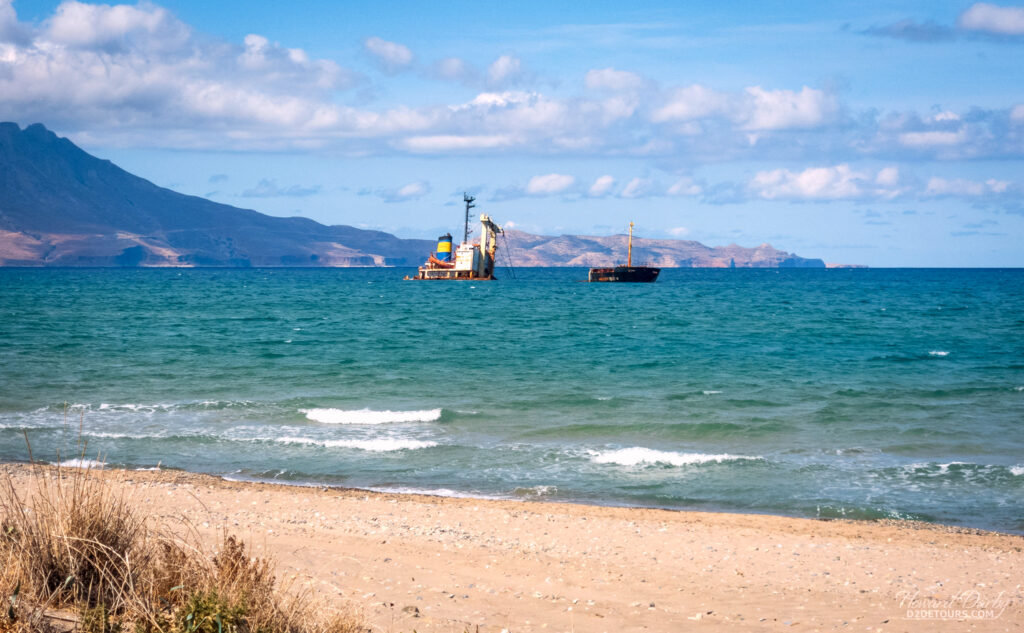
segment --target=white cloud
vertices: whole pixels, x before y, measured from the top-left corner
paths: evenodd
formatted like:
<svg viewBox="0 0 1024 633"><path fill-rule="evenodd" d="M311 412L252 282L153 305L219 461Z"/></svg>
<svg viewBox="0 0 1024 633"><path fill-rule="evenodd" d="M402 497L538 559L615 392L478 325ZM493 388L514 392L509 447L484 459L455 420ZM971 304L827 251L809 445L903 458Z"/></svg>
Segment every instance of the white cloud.
<svg viewBox="0 0 1024 633"><path fill-rule="evenodd" d="M954 121L960 121L961 117L956 113L949 111L941 111L927 118L929 123L938 123Z"/></svg>
<svg viewBox="0 0 1024 633"><path fill-rule="evenodd" d="M654 183L651 179L640 178L638 177L633 179L627 184L619 195L623 198L628 198L628 199L645 197L653 193Z"/></svg>
<svg viewBox="0 0 1024 633"><path fill-rule="evenodd" d="M958 178L948 179L934 177L928 180L925 196L941 197L947 196L976 197L991 194L999 194L1006 193L1010 186L1010 182L991 179L981 182Z"/></svg>
<svg viewBox="0 0 1024 633"><path fill-rule="evenodd" d="M190 29L171 15L167 10L153 5L141 4L137 6L121 5L92 5L70 0L58 6L53 17L47 22L46 35L50 41L67 46L79 48L112 50L130 47L153 47L167 49L174 49L185 43L191 35Z"/></svg>
<svg viewBox="0 0 1024 633"><path fill-rule="evenodd" d="M553 173L545 175L532 177L526 186L525 191L528 195L550 195L563 192L575 183L575 178L570 175Z"/></svg>
<svg viewBox="0 0 1024 633"><path fill-rule="evenodd" d="M246 190L242 192L242 197L255 197L259 198L280 197L303 197L313 195L320 192L321 188L319 185L309 187L305 187L298 185L293 185L285 187L279 187L274 179L261 179L255 187Z"/></svg>
<svg viewBox="0 0 1024 633"><path fill-rule="evenodd" d="M767 91L756 85L745 90L752 100L750 113L743 125L744 129L753 130L775 130L791 128L807 128L820 126L834 118L838 111L838 105L834 97L822 91L804 86L799 93L787 90Z"/></svg>
<svg viewBox="0 0 1024 633"><path fill-rule="evenodd" d="M879 170L875 178L876 185L877 184L884 187L894 187L899 184L900 176L899 169L893 165Z"/></svg>
<svg viewBox="0 0 1024 633"><path fill-rule="evenodd" d="M602 175L596 179L589 189L587 194L592 197L599 197L607 195L613 186L614 186L615 180L611 175Z"/></svg>
<svg viewBox="0 0 1024 633"><path fill-rule="evenodd" d="M469 84L476 83L479 79L479 71L474 67L462 59L454 57L450 57L439 60L433 64L430 74L435 78L450 81L458 81Z"/></svg>
<svg viewBox="0 0 1024 633"><path fill-rule="evenodd" d="M853 171L848 165L842 164L832 167L808 168L801 172L795 173L785 169L780 169L758 172L751 181L749 187L760 197L766 199L829 199L856 198L864 195L863 184L870 178L867 174Z"/></svg>
<svg viewBox="0 0 1024 633"><path fill-rule="evenodd" d="M970 7L958 18L958 27L968 30L985 32L1000 35L1024 35L1024 7L1002 7L987 3L976 3Z"/></svg>
<svg viewBox="0 0 1024 633"><path fill-rule="evenodd" d="M700 195L703 191L702 187L689 178L682 178L671 185L665 193L669 196L693 196Z"/></svg>
<svg viewBox="0 0 1024 633"><path fill-rule="evenodd" d="M683 122L715 117L721 117L738 125L744 130L761 131L817 127L827 123L835 118L839 110L838 102L831 94L804 86L800 92L785 90L766 90L758 86L749 87L741 94L722 93L698 84L671 91L666 100L651 113L651 120L657 123L677 121Z"/></svg>
<svg viewBox="0 0 1024 633"><path fill-rule="evenodd" d="M654 110L651 116L652 121L657 123L671 121L688 121L728 113L733 107L732 101L728 95L720 93L700 85L695 84L684 88L677 89L671 93L666 103Z"/></svg>
<svg viewBox="0 0 1024 633"><path fill-rule="evenodd" d="M596 69L588 71L585 77L585 86L592 90L603 90L615 92L629 92L641 89L645 83L643 77L628 71L620 71L610 67L603 69Z"/></svg>
<svg viewBox="0 0 1024 633"><path fill-rule="evenodd" d="M513 83L521 77L522 73L522 65L520 59L509 55L503 55L496 60L488 67L487 74L487 80L490 85L498 86Z"/></svg>
<svg viewBox="0 0 1024 633"><path fill-rule="evenodd" d="M384 40L378 37L369 37L364 42L364 49L369 53L385 72L396 73L408 67L412 64L414 57L410 49L401 44Z"/></svg>
<svg viewBox="0 0 1024 633"><path fill-rule="evenodd" d="M668 229L668 233L676 238L680 238L690 234L691 231L685 227L676 227Z"/></svg>
<svg viewBox="0 0 1024 633"><path fill-rule="evenodd" d="M425 181L420 181L407 184L397 189L389 189L378 191L377 193L386 203L396 203L419 199L432 191L431 185Z"/></svg>
<svg viewBox="0 0 1024 633"><path fill-rule="evenodd" d="M1011 109L1010 116L1011 120L1015 122L1024 122L1024 104L1020 104Z"/></svg>
<svg viewBox="0 0 1024 633"><path fill-rule="evenodd" d="M411 151L419 153L434 153L482 150L508 147L517 144L516 138L506 135L428 135L426 136L414 136L403 139L399 142L400 146Z"/></svg>
<svg viewBox="0 0 1024 633"><path fill-rule="evenodd" d="M967 137L965 128L962 128L954 132L950 131L934 131L908 132L900 134L898 138L900 144L908 147L921 148L934 147L938 146L945 147L958 145L964 142Z"/></svg>

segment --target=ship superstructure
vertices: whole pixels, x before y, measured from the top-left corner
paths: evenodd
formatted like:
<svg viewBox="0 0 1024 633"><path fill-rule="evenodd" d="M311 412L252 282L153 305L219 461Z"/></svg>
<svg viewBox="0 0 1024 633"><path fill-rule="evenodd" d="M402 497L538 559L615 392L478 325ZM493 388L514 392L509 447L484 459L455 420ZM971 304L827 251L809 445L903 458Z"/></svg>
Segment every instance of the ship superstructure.
<svg viewBox="0 0 1024 633"><path fill-rule="evenodd" d="M497 250L497 236L504 231L485 214L480 215L481 230L479 242L471 242L469 238L469 213L474 206L475 197L464 194L464 200L466 211L463 241L452 254L452 235L447 234L438 238L437 252L430 254L426 263L419 267L416 275L405 279L418 280L494 280L495 255Z"/></svg>

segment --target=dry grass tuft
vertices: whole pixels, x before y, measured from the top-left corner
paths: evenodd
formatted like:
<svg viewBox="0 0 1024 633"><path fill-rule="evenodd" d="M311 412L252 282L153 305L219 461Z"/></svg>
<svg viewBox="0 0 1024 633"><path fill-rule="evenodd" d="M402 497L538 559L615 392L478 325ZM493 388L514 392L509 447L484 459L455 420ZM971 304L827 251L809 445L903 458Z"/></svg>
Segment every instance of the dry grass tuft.
<svg viewBox="0 0 1024 633"><path fill-rule="evenodd" d="M350 633L368 630L352 612L328 614L317 608L312 593L278 588L271 561L248 556L244 542L231 535L224 535L214 555L207 552L194 530L180 527L174 535L163 526L147 525L118 485L88 469L34 467L32 489L19 494L9 474L0 481L0 595L0 633L21 633L66 630L55 625L54 609L73 614L79 630L91 633Z"/></svg>

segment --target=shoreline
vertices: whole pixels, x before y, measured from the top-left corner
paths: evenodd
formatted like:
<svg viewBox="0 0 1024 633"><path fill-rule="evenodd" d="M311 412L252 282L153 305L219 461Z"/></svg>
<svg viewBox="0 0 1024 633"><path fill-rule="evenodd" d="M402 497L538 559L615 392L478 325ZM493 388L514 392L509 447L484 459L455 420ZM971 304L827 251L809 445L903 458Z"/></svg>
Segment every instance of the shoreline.
<svg viewBox="0 0 1024 633"><path fill-rule="evenodd" d="M435 491L399 488L391 489L354 487L308 481L286 481L238 477L193 471L159 465L152 467L128 468L108 465L96 460L75 458L58 463L54 462L39 463L48 467L79 468L69 463L82 461L92 467L98 465L100 470L111 472L176 472L214 478L227 482L276 486L288 488L335 490L359 493L488 501L505 501L515 503L538 503L599 508L615 508L732 516L758 516L810 521L900 525L910 527L918 526L922 529L935 528L950 532L957 531L965 533L990 534L1024 537L1024 530L1012 531L968 525L959 525L915 519L884 517L860 518L809 516L771 512L742 511L726 509L699 509L652 505L637 505L610 501L605 503L575 499L555 499L541 495L524 497L467 493L451 489L442 488ZM29 466L31 461L0 461L0 465L13 464ZM453 494L444 494L444 490Z"/></svg>
<svg viewBox="0 0 1024 633"><path fill-rule="evenodd" d="M550 501L465 498L228 480L180 470L138 471L107 468L92 471L132 497L141 512L160 520L185 520L209 540L226 530L248 540L258 555L270 554L278 560L280 575L298 574L327 600L348 600L363 606L374 631L511 631L675 631L697 625L714 630L778 628L816 630L1019 630L1024 623L1021 580L1024 576L1024 536L919 522L836 520L589 505ZM925 600L949 602L975 595L987 605L1001 605L1001 611L974 610L992 617L942 619L924 609L911 620L906 616ZM0 469L21 491L29 487L35 465L4 462Z"/></svg>

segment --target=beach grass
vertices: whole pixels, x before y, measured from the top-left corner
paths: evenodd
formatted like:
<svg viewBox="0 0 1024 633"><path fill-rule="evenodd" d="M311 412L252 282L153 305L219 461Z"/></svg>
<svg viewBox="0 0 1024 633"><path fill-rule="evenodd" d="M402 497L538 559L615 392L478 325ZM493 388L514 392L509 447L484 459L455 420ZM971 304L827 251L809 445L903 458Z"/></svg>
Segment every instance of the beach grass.
<svg viewBox="0 0 1024 633"><path fill-rule="evenodd" d="M349 633L366 630L359 615L351 609L328 609L317 603L312 592L295 582L277 583L273 560L251 556L241 538L223 533L213 547L207 546L184 518L142 516L127 492L130 488L94 474L91 468L34 465L31 489L19 491L7 475L0 482L0 597L4 602L0 618L0 633L22 633L78 630L93 633Z"/></svg>

